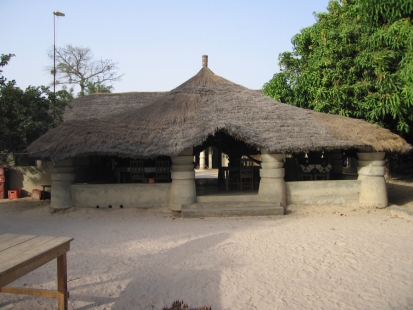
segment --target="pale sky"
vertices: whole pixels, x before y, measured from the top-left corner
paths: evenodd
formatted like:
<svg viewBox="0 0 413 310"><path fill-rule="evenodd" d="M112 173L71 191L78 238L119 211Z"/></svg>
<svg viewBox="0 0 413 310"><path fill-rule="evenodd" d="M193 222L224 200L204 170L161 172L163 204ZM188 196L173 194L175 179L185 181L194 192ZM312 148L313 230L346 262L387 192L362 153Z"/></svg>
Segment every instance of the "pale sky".
<svg viewBox="0 0 413 310"><path fill-rule="evenodd" d="M65 13L65 17L56 18L56 47L68 45L89 47L96 58L111 59L118 64L119 72L124 74L122 81L113 83L114 92L145 91L168 91L178 86L196 74L202 67L201 57L205 54L209 56L209 68L216 74L251 89L260 89L278 70L278 53L292 50L291 38L303 28L310 26L316 21L312 12L325 12L329 1L325 0L214 0L207 1L189 0L110 0L0 0L0 19L2 26L0 45L0 54L15 54L8 66L3 68L3 73L8 80L16 80L18 87L49 85L53 80L52 76L45 71L45 67L51 64L46 52L53 47L53 10Z"/></svg>

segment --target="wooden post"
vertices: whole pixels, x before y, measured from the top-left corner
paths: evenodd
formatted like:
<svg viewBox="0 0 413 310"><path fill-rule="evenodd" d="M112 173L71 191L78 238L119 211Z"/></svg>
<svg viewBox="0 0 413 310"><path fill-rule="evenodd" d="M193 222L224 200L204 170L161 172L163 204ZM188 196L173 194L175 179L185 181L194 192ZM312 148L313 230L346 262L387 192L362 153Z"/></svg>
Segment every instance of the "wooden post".
<svg viewBox="0 0 413 310"><path fill-rule="evenodd" d="M57 277L59 297L58 300L58 309L61 310L67 310L68 308L68 301L67 280L67 262L66 253L56 258L58 259L57 260Z"/></svg>

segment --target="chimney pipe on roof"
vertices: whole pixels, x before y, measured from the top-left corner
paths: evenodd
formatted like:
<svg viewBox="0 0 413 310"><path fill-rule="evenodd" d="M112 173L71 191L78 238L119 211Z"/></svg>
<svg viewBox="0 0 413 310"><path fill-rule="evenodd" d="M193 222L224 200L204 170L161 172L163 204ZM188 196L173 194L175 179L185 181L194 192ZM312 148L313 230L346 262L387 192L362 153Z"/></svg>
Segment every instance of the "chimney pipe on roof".
<svg viewBox="0 0 413 310"><path fill-rule="evenodd" d="M208 67L208 55L203 55L202 58L202 67Z"/></svg>

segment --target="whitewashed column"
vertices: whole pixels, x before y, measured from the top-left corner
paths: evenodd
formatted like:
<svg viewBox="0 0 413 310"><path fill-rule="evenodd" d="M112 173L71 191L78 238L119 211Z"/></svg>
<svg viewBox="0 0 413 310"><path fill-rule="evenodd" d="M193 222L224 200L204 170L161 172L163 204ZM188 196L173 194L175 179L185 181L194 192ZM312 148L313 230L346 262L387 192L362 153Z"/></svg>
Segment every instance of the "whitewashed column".
<svg viewBox="0 0 413 310"><path fill-rule="evenodd" d="M180 211L183 204L187 204L196 203L196 197L195 174L193 162L193 147L183 152L177 156L171 157L172 163L172 169L171 176L172 180L170 192L169 204L169 208L174 211Z"/></svg>
<svg viewBox="0 0 413 310"><path fill-rule="evenodd" d="M200 158L199 165L199 169L205 169L205 151L201 151L203 152L200 152Z"/></svg>
<svg viewBox="0 0 413 310"><path fill-rule="evenodd" d="M209 148L208 146L208 169L212 169L213 162L212 161L212 157L213 153L212 155L213 149L211 145Z"/></svg>
<svg viewBox="0 0 413 310"><path fill-rule="evenodd" d="M73 206L71 194L71 185L75 182L76 176L74 163L74 159L68 159L61 161L57 162L52 170L51 175L51 209L62 210L67 209Z"/></svg>
<svg viewBox="0 0 413 310"><path fill-rule="evenodd" d="M221 154L221 167L227 167L228 165L228 156L226 154L222 153Z"/></svg>
<svg viewBox="0 0 413 310"><path fill-rule="evenodd" d="M259 186L259 192L260 200L269 202L280 203L281 207L286 207L286 188L284 179L285 171L283 167L284 161L283 163L284 154L272 154L265 150L261 150L261 162L260 176L261 178Z"/></svg>
<svg viewBox="0 0 413 310"><path fill-rule="evenodd" d="M371 207L384 208L388 205L388 200L387 189L384 177L385 171L385 160L384 162L385 152L358 152L358 165L357 169L358 173L358 180L361 180L359 199L359 203L365 206Z"/></svg>

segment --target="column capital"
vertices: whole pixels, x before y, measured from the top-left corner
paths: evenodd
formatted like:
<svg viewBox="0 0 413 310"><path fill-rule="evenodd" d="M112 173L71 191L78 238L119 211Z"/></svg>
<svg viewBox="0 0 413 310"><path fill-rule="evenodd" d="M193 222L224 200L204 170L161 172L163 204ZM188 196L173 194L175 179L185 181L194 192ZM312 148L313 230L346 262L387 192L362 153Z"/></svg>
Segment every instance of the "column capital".
<svg viewBox="0 0 413 310"><path fill-rule="evenodd" d="M384 160L385 154L385 152L357 152L358 159L364 161L373 161Z"/></svg>

